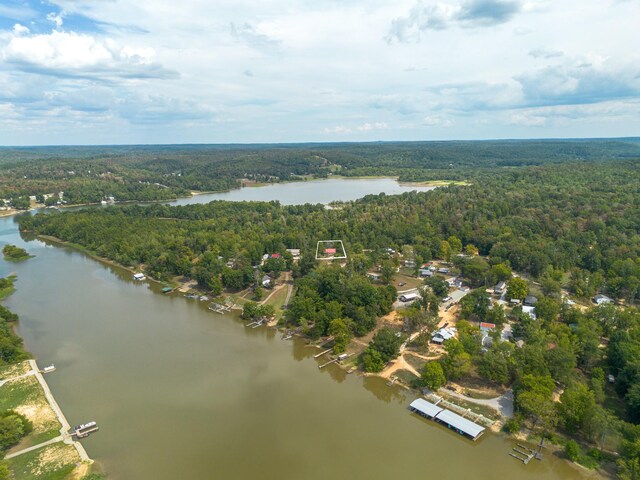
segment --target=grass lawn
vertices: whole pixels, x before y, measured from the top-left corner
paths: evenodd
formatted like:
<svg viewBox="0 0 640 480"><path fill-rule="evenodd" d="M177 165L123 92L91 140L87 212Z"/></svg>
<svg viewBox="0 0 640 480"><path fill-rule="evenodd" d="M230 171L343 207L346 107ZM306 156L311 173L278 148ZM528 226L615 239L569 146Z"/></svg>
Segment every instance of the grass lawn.
<svg viewBox="0 0 640 480"><path fill-rule="evenodd" d="M414 368L418 371L420 372L424 366L427 362L427 361L421 358L414 356L407 352L404 356L405 361Z"/></svg>
<svg viewBox="0 0 640 480"><path fill-rule="evenodd" d="M284 313L282 307L286 299L288 290L287 285L273 294L266 303L273 306L275 309L276 315L276 319L279 320L281 319Z"/></svg>
<svg viewBox="0 0 640 480"><path fill-rule="evenodd" d="M29 361L25 361L10 365L6 365L0 368L0 379L4 379L13 378L27 373L30 369Z"/></svg>
<svg viewBox="0 0 640 480"><path fill-rule="evenodd" d="M396 275L392 284L399 291L403 291L417 288L423 285L423 280L407 275L401 273ZM405 283L405 285L401 286L398 284Z"/></svg>
<svg viewBox="0 0 640 480"><path fill-rule="evenodd" d="M61 442L30 452L26 453L8 460L10 470L16 480L61 480L77 478L73 473L76 468L76 464L80 459L74 447Z"/></svg>
<svg viewBox="0 0 640 480"><path fill-rule="evenodd" d="M411 386L414 380L419 379L416 375L409 371L404 369L399 369L401 370L397 370L394 374L401 382L409 386Z"/></svg>
<svg viewBox="0 0 640 480"><path fill-rule="evenodd" d="M19 443L19 447L24 448L38 444L58 436L61 426L54 412L48 403L41 387L34 375L22 379L11 381L0 387L0 410L14 410L26 416L33 423L33 431Z"/></svg>

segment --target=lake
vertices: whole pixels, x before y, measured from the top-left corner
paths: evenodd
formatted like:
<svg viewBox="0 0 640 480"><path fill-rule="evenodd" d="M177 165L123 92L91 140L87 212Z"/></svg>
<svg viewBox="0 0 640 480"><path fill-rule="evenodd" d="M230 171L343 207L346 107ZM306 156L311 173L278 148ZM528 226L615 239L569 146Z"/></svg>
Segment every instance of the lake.
<svg viewBox="0 0 640 480"><path fill-rule="evenodd" d="M319 203L326 204L336 201L347 201L359 199L367 195L376 195L380 193L390 194L399 194L416 190L421 191L431 190L437 187L405 185L398 183L394 178L360 178L356 179L340 178L323 179L273 184L257 187L245 187L224 192L203 194L188 198L179 199L171 204L176 205L184 205L196 203L207 203L214 200L241 201L267 201L278 200L282 204L292 204Z"/></svg>
<svg viewBox="0 0 640 480"><path fill-rule="evenodd" d="M422 478L429 476L446 479L472 478L563 479L585 478L585 474L552 455L526 466L507 455L514 443L488 432L474 444L438 425L409 413L407 406L415 397L374 377L367 378L330 367L319 371L313 355L318 352L300 340L284 342L274 330L246 328L236 317L208 312L204 303L158 293L158 287L132 281L129 271L98 262L73 249L21 239L13 217L0 219L0 246L9 242L25 248L36 257L21 263L0 262L0 275L18 273L17 291L4 303L21 316L18 331L41 365L55 363L58 371L46 377L52 391L72 425L96 419L101 431L82 441L91 457L100 462L113 480L236 479L388 479L397 476ZM333 180L285 184L227 192L237 200L278 200L287 204L293 189L312 186L317 196L305 195L301 201L314 203L353 198L353 191L370 191L371 180ZM203 195L188 200L210 200Z"/></svg>

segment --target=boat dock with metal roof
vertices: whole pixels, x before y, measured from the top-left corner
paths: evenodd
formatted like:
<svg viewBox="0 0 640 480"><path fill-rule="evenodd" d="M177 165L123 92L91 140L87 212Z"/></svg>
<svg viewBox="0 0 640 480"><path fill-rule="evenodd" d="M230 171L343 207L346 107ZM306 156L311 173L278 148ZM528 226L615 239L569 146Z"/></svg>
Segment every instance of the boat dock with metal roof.
<svg viewBox="0 0 640 480"><path fill-rule="evenodd" d="M465 436L475 441L484 433L485 428L451 411L438 406L419 397L411 403L409 407L414 412L422 416L433 420L444 425L460 434Z"/></svg>

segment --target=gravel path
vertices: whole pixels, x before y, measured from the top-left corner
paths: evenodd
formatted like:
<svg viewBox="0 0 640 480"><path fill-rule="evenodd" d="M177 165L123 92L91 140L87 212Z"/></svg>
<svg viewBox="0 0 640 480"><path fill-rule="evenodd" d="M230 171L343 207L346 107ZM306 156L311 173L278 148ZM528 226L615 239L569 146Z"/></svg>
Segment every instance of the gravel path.
<svg viewBox="0 0 640 480"><path fill-rule="evenodd" d="M447 390L443 390L441 391L447 395L472 403L488 406L499 412L503 417L510 418L514 417L514 399L512 390L509 390L501 396L490 399L478 399L466 396L459 393Z"/></svg>

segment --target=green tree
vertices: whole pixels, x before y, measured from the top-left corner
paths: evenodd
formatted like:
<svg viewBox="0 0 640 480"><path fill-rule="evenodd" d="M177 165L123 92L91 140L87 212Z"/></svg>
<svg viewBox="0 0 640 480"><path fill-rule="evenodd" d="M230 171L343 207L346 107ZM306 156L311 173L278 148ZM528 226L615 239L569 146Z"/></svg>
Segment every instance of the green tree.
<svg viewBox="0 0 640 480"><path fill-rule="evenodd" d="M367 347L364 351L361 357L362 364L365 371L370 372L377 372L381 371L384 367L385 362L382 357L381 353L371 347Z"/></svg>
<svg viewBox="0 0 640 480"><path fill-rule="evenodd" d="M440 361L442 367L445 374L446 378L455 380L460 378L467 374L471 369L471 355L466 352L462 343L455 339L449 339L444 342L444 346L447 353Z"/></svg>
<svg viewBox="0 0 640 480"><path fill-rule="evenodd" d="M565 454L568 459L574 462L578 460L580 453L580 448L578 444L575 440L568 440L565 446Z"/></svg>
<svg viewBox="0 0 640 480"><path fill-rule="evenodd" d="M336 318L330 322L329 329L329 334L334 337L334 343L333 352L334 354L343 353L348 345L351 339L350 332L346 323L342 318Z"/></svg>
<svg viewBox="0 0 640 480"><path fill-rule="evenodd" d="M587 386L581 383L575 383L566 388L560 398L560 403L558 406L559 417L565 429L570 433L575 433L583 428L587 425L594 413L596 405L594 395Z"/></svg>
<svg viewBox="0 0 640 480"><path fill-rule="evenodd" d="M507 283L507 297L510 299L517 299L522 300L527 296L528 292L528 286L527 282L523 279L519 277L514 277L509 279Z"/></svg>
<svg viewBox="0 0 640 480"><path fill-rule="evenodd" d="M395 331L387 327L382 327L374 336L369 346L372 349L380 353L383 363L385 363L392 359L397 357L399 353L399 348L402 343L401 337L397 336Z"/></svg>
<svg viewBox="0 0 640 480"><path fill-rule="evenodd" d="M438 361L430 361L425 364L422 370L421 375L422 380L425 386L427 386L430 390L437 391L441 387L446 384L446 378L442 367Z"/></svg>
<svg viewBox="0 0 640 480"><path fill-rule="evenodd" d="M637 383L632 384L624 398L627 405L629 415L632 421L636 422L636 423L640 422L640 379L638 379Z"/></svg>
<svg viewBox="0 0 640 480"><path fill-rule="evenodd" d="M449 285L443 277L439 276L434 276L427 279L426 282L427 285L430 286L434 294L439 298L444 298L448 293L449 289Z"/></svg>
<svg viewBox="0 0 640 480"><path fill-rule="evenodd" d="M512 271L509 265L505 263L501 263L491 266L491 274L493 278L493 282L507 281L512 278Z"/></svg>
<svg viewBox="0 0 640 480"><path fill-rule="evenodd" d="M448 262L450 261L453 254L453 252L451 246L449 242L445 240L444 239L441 243L440 250L440 257L444 260Z"/></svg>
<svg viewBox="0 0 640 480"><path fill-rule="evenodd" d="M396 267L391 260L385 260L380 263L381 273L381 279L383 283L388 284L392 282L396 274Z"/></svg>
<svg viewBox="0 0 640 480"><path fill-rule="evenodd" d="M478 248L472 244L467 244L464 249L465 254L469 256L477 256L479 253Z"/></svg>
<svg viewBox="0 0 640 480"><path fill-rule="evenodd" d="M457 237L453 235L449 237L448 237L447 241L450 247L452 255L453 254L454 255L458 254L462 252L462 244L461 240Z"/></svg>

